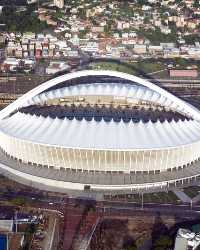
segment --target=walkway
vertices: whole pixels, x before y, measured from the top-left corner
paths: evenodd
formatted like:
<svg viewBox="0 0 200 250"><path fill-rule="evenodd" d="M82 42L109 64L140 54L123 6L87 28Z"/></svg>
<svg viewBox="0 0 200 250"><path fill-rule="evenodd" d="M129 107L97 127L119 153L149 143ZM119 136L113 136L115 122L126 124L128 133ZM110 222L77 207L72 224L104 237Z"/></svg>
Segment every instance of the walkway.
<svg viewBox="0 0 200 250"><path fill-rule="evenodd" d="M94 184L94 190L98 191L99 190L103 191L102 186L110 186L108 190L112 192L112 186L122 186L124 190L127 185L129 189L146 188L146 186L151 185L149 188L154 186L156 189L160 185L166 186L168 182L172 183L174 187L174 182L179 181L188 182L193 177L200 176L200 162L195 163L188 167L178 170L168 172L168 171L156 173L125 173L113 172L111 173L99 172L95 174L94 172L77 171L68 169L64 170L64 169L57 170L57 169L40 166L33 165L22 163L7 156L0 149L0 165L4 165L9 167L14 170L20 171L20 172L39 177L52 180L68 182L73 183L80 183L83 185L91 185L91 188ZM2 166L1 172L5 171Z"/></svg>
<svg viewBox="0 0 200 250"><path fill-rule="evenodd" d="M180 200L184 203L190 203L191 202L191 198L182 191L180 190L175 190L173 191Z"/></svg>

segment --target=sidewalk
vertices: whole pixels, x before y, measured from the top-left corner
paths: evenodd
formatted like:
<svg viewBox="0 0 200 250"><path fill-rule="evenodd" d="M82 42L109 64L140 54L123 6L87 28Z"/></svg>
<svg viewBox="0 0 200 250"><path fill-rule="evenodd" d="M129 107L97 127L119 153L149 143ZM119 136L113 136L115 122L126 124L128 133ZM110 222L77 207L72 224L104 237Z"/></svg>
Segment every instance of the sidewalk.
<svg viewBox="0 0 200 250"><path fill-rule="evenodd" d="M173 190L173 191L178 198L184 203L190 203L191 202L191 198L182 191L180 190Z"/></svg>
<svg viewBox="0 0 200 250"><path fill-rule="evenodd" d="M196 203L200 201L200 194L199 194L193 198L192 201L194 203Z"/></svg>

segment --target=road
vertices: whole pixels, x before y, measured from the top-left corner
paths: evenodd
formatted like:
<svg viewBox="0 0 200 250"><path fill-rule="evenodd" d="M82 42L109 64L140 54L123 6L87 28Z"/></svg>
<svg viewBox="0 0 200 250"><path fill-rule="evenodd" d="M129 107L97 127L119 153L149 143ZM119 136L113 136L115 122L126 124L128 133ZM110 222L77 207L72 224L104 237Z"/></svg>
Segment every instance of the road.
<svg viewBox="0 0 200 250"><path fill-rule="evenodd" d="M96 207L100 210L99 211L104 213L105 214L110 215L120 214L134 216L137 214L143 214L154 215L158 213L162 214L163 215L171 215L183 217L192 216L200 216L200 206L195 205L191 209L191 206L186 204L181 205L165 204L144 204L143 209L141 205L142 204L131 204L133 205L127 204L123 204L120 206L106 205L103 207Z"/></svg>
<svg viewBox="0 0 200 250"><path fill-rule="evenodd" d="M194 203L191 208L191 204L167 204L145 203L143 204L135 202L110 201L97 202L93 201L96 203L96 209L101 213L111 214L122 213L127 214L134 215L136 211L144 213L154 214L159 212L163 214L170 215L174 214L177 215L200 215L200 205ZM17 197L23 198L31 203L37 207L49 209L56 210L63 212L64 207L67 205L73 207L78 201L74 198L59 196L44 197L44 195L40 193L35 193L34 191L28 192L18 192L10 191L7 193L0 193L0 201L4 202ZM85 199L84 201L79 199L79 204L85 204Z"/></svg>
<svg viewBox="0 0 200 250"><path fill-rule="evenodd" d="M144 79L152 81L150 82L154 82L169 83L185 83L189 84L187 83L192 84L200 84L200 79L172 79L168 78L164 79L160 78L156 79L158 78L145 78Z"/></svg>

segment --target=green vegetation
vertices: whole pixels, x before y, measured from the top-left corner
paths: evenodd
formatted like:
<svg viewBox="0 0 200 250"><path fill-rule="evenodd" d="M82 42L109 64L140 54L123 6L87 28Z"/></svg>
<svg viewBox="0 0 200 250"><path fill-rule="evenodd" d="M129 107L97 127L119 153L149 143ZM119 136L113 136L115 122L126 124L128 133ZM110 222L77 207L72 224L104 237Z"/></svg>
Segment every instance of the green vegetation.
<svg viewBox="0 0 200 250"><path fill-rule="evenodd" d="M136 245L135 244L131 246L129 246L123 249L124 250L137 250L138 249Z"/></svg>
<svg viewBox="0 0 200 250"><path fill-rule="evenodd" d="M180 202L176 195L171 191L167 192L162 192L148 193L144 193L143 196L143 202L146 203L160 203L169 204L167 203L173 204L177 204ZM105 196L105 199L116 200L118 200L132 202L142 203L142 194L119 194L117 195L113 195L112 197L108 196Z"/></svg>
<svg viewBox="0 0 200 250"><path fill-rule="evenodd" d="M100 62L96 63L93 63L88 66L95 70L100 70L98 69L105 70L109 70L118 71L131 74L136 74L136 71L135 70L125 66L126 65L119 64L121 63L109 62Z"/></svg>
<svg viewBox="0 0 200 250"><path fill-rule="evenodd" d="M128 236L125 238L124 237L123 250L137 250L138 248L136 244L136 242L132 237Z"/></svg>
<svg viewBox="0 0 200 250"><path fill-rule="evenodd" d="M147 193L143 195L143 199L144 203L165 203L163 204L171 203L176 204L178 203L178 199L176 195L173 192L169 191L168 193L166 192L149 193Z"/></svg>
<svg viewBox="0 0 200 250"><path fill-rule="evenodd" d="M17 11L17 8L13 6L5 7L3 11L2 15L0 15L0 23L4 23L5 25L3 29L10 32L16 32L14 31L24 32L28 31L35 32L40 32L45 29L49 27L46 22L42 22L38 19L37 15L38 14L33 11L35 10L34 6L30 5L32 6L27 6L27 9L23 11Z"/></svg>
<svg viewBox="0 0 200 250"><path fill-rule="evenodd" d="M199 8L200 6L199 0L194 0L193 6L196 8Z"/></svg>
<svg viewBox="0 0 200 250"><path fill-rule="evenodd" d="M26 200L25 199L20 197L17 197L13 199L12 198L11 202L13 205L22 206L24 206L26 204Z"/></svg>
<svg viewBox="0 0 200 250"><path fill-rule="evenodd" d="M153 249L156 250L166 250L171 248L169 247L171 247L173 243L172 240L169 236L165 235L161 235L157 240L156 239L153 245Z"/></svg>
<svg viewBox="0 0 200 250"><path fill-rule="evenodd" d="M197 34L193 34L185 36L184 35L184 39L186 43L187 44L194 45L195 42L200 42L200 36Z"/></svg>
<svg viewBox="0 0 200 250"><path fill-rule="evenodd" d="M146 73L157 72L155 71L163 70L165 67L162 63L156 62L138 61L140 62L134 64L134 65L138 70L141 69Z"/></svg>
<svg viewBox="0 0 200 250"><path fill-rule="evenodd" d="M22 248L22 250L29 250L30 248L30 246L32 239L34 232L35 234L36 228L35 224L28 224L25 232L24 240L24 244Z"/></svg>
<svg viewBox="0 0 200 250"><path fill-rule="evenodd" d="M143 73L146 74L157 71L162 70L166 67L165 66L163 63L155 62L142 61L131 63L133 62L127 63L110 62L104 61L106 62L98 62L92 63L88 66L91 68L95 70L100 70L98 69L107 70L111 70L118 71L135 75L139 75Z"/></svg>
<svg viewBox="0 0 200 250"><path fill-rule="evenodd" d="M183 189L185 194L189 196L190 198L194 198L196 196L200 193L200 187L198 186L189 186L191 187L187 187Z"/></svg>
<svg viewBox="0 0 200 250"><path fill-rule="evenodd" d="M175 27L173 26L169 28L171 28L171 33L169 34L165 34L161 32L160 28L156 28L155 30L147 30L141 29L137 31L137 33L138 35L146 38L155 45L158 45L163 42L176 42L178 37L177 36L177 31Z"/></svg>

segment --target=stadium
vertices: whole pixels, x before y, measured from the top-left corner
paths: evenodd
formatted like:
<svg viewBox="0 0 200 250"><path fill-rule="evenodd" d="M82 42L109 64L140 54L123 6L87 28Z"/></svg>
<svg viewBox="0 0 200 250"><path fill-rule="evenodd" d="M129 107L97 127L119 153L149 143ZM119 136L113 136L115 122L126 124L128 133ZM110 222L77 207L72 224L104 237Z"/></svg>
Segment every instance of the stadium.
<svg viewBox="0 0 200 250"><path fill-rule="evenodd" d="M99 71L86 70L63 75L50 80L33 89L2 110L0 114L0 172L5 175L16 180L42 189L55 190L69 190L105 192L118 192L122 190L153 190L157 188L168 188L189 183L197 179L200 175L200 166L199 162L200 152L200 111L196 108L149 81L124 73L105 70Z"/></svg>

